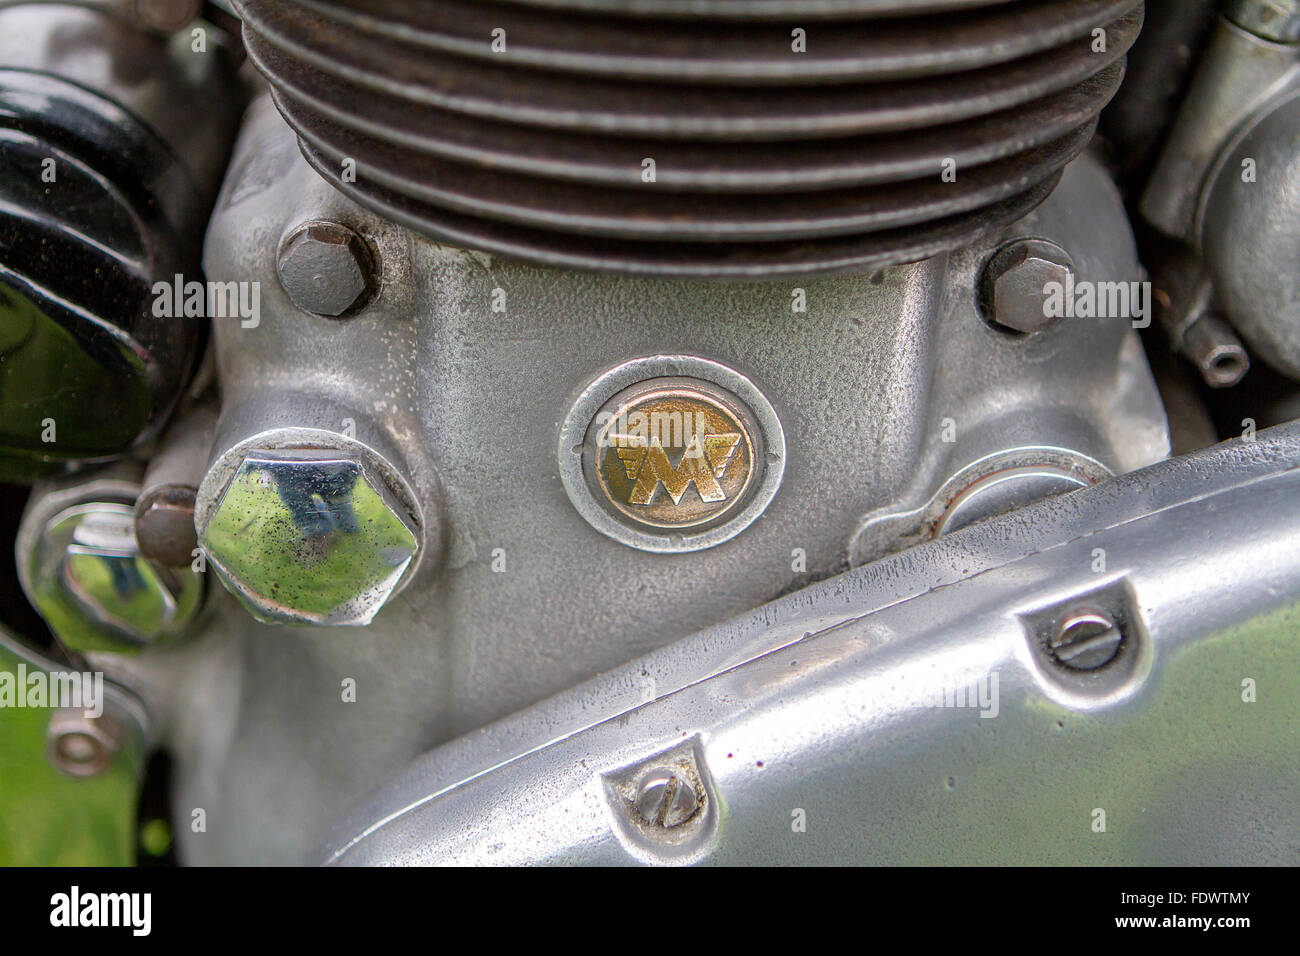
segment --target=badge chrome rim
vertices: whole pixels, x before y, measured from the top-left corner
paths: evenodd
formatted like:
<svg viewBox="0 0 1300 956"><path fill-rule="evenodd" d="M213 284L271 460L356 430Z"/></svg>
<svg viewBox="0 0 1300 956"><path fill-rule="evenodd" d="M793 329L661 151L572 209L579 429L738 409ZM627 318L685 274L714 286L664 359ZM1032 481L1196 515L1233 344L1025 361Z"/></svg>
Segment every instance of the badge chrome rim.
<svg viewBox="0 0 1300 956"><path fill-rule="evenodd" d="M582 517L600 533L631 547L650 552L677 553L707 549L734 538L764 512L781 485L785 463L785 438L774 408L749 378L723 364L694 356L662 355L631 360L605 372L587 386L567 415L561 429L558 453L561 479L569 499ZM714 515L684 527L653 527L629 515L618 517L615 504L599 487L593 489L594 470L586 465L595 460L592 445L596 415L623 393L643 384L651 395L659 389L698 386L709 402L717 402L744 425L751 457L750 474L734 502ZM686 379L694 382L656 383L661 379ZM709 385L721 390L716 395Z"/></svg>

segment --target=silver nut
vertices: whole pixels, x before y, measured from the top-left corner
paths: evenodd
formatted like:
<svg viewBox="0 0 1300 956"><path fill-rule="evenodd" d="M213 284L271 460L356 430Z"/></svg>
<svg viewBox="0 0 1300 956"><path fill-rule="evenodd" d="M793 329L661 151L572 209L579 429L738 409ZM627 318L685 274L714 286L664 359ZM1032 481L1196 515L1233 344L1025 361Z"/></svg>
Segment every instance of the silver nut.
<svg viewBox="0 0 1300 956"><path fill-rule="evenodd" d="M320 448L245 451L199 534L199 542L225 586L240 598L255 618L267 623L302 623L336 625L366 625L403 583L421 548L421 531L414 508L378 465L355 451Z"/></svg>
<svg viewBox="0 0 1300 956"><path fill-rule="evenodd" d="M1074 276L1074 264L1064 249L1054 243L1039 239L1023 239L1005 246L994 255L986 267L981 283L981 298L991 320L998 326L1023 334L1032 334L1046 330L1058 321L1059 316L1049 315L1046 306L1050 284L1057 283L1063 290Z"/></svg>
<svg viewBox="0 0 1300 956"><path fill-rule="evenodd" d="M369 248L358 234L342 224L324 221L313 221L301 225L283 241L277 260L277 272L281 284L293 304L301 310L322 316L337 317L354 308L366 298L371 287L373 263Z"/></svg>
<svg viewBox="0 0 1300 956"><path fill-rule="evenodd" d="M125 737L124 729L120 721L106 712L97 717L86 715L81 708L72 707L59 709L52 715L46 736L47 759L55 769L68 776L82 778L97 776L107 770L122 747Z"/></svg>
<svg viewBox="0 0 1300 956"><path fill-rule="evenodd" d="M24 586L32 603L64 645L75 651L130 652L180 636L195 619L202 605L203 579L189 567L174 569L156 567L141 554L135 540L133 508L124 502L91 500L68 507L42 523L35 535L21 535L25 550Z"/></svg>

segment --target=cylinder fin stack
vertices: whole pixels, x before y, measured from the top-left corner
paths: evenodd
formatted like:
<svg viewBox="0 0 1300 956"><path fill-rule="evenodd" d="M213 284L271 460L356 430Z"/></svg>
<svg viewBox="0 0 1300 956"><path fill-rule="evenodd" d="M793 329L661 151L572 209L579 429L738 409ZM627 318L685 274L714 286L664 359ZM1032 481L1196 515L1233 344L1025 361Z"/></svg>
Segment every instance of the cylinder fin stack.
<svg viewBox="0 0 1300 956"><path fill-rule="evenodd" d="M1140 0L255 0L239 0L249 54L273 85L278 106L298 134L304 155L321 174L357 201L436 240L552 266L650 275L752 278L870 268L923 258L965 243L1024 215L1051 191L1063 167L1089 142L1099 113L1123 79L1124 59L1142 24Z"/></svg>

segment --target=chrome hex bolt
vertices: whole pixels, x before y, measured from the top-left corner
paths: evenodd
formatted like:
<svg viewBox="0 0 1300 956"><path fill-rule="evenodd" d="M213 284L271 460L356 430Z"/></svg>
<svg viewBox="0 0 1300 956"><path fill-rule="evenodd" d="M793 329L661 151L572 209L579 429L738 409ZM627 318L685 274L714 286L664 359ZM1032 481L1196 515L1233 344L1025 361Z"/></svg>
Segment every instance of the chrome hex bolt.
<svg viewBox="0 0 1300 956"><path fill-rule="evenodd" d="M212 494L215 500L199 528L199 543L220 578L258 620L268 623L299 623L365 626L405 582L422 547L422 526L410 492L383 462L360 448L298 447L279 449L250 448L228 454L230 466L217 462L199 494Z"/></svg>
<svg viewBox="0 0 1300 956"><path fill-rule="evenodd" d="M282 243L277 260L277 273L282 286L293 304L301 310L322 316L337 317L354 308L367 297L372 284L373 260L368 246L359 234L338 222L313 221L299 226Z"/></svg>
<svg viewBox="0 0 1300 956"><path fill-rule="evenodd" d="M1050 283L1057 283L1064 289L1073 279L1074 265L1068 254L1055 243L1039 239L1023 239L1011 243L999 250L988 263L981 279L980 298L987 317L996 325L1010 331L1023 334L1032 334L1043 331L1055 324L1059 317L1047 315L1047 288Z"/></svg>
<svg viewBox="0 0 1300 956"><path fill-rule="evenodd" d="M51 514L42 507L28 513L19 532L20 578L29 600L65 646L74 651L132 652L182 636L197 616L203 603L204 580L187 566L181 570L156 566L142 555L135 539L133 510L127 500L79 501Z"/></svg>

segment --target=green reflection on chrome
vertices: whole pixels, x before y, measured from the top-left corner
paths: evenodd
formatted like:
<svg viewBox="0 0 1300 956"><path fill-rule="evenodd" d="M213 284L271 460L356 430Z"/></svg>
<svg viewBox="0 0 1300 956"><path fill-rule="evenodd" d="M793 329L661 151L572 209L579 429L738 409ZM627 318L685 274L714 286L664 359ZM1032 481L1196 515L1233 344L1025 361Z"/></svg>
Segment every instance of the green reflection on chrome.
<svg viewBox="0 0 1300 956"><path fill-rule="evenodd" d="M65 646L80 652L98 650L128 654L182 635L201 607L204 583L201 576L190 569L158 569L139 554L134 538L132 509L121 503L99 502L72 506L52 518L43 531L33 566L28 573L34 605Z"/></svg>
<svg viewBox="0 0 1300 956"><path fill-rule="evenodd" d="M358 462L345 457L327 458L328 452L318 451L295 458L249 456L242 463L199 539L216 567L257 618L290 621L367 623L398 583L418 548L417 538Z"/></svg>

